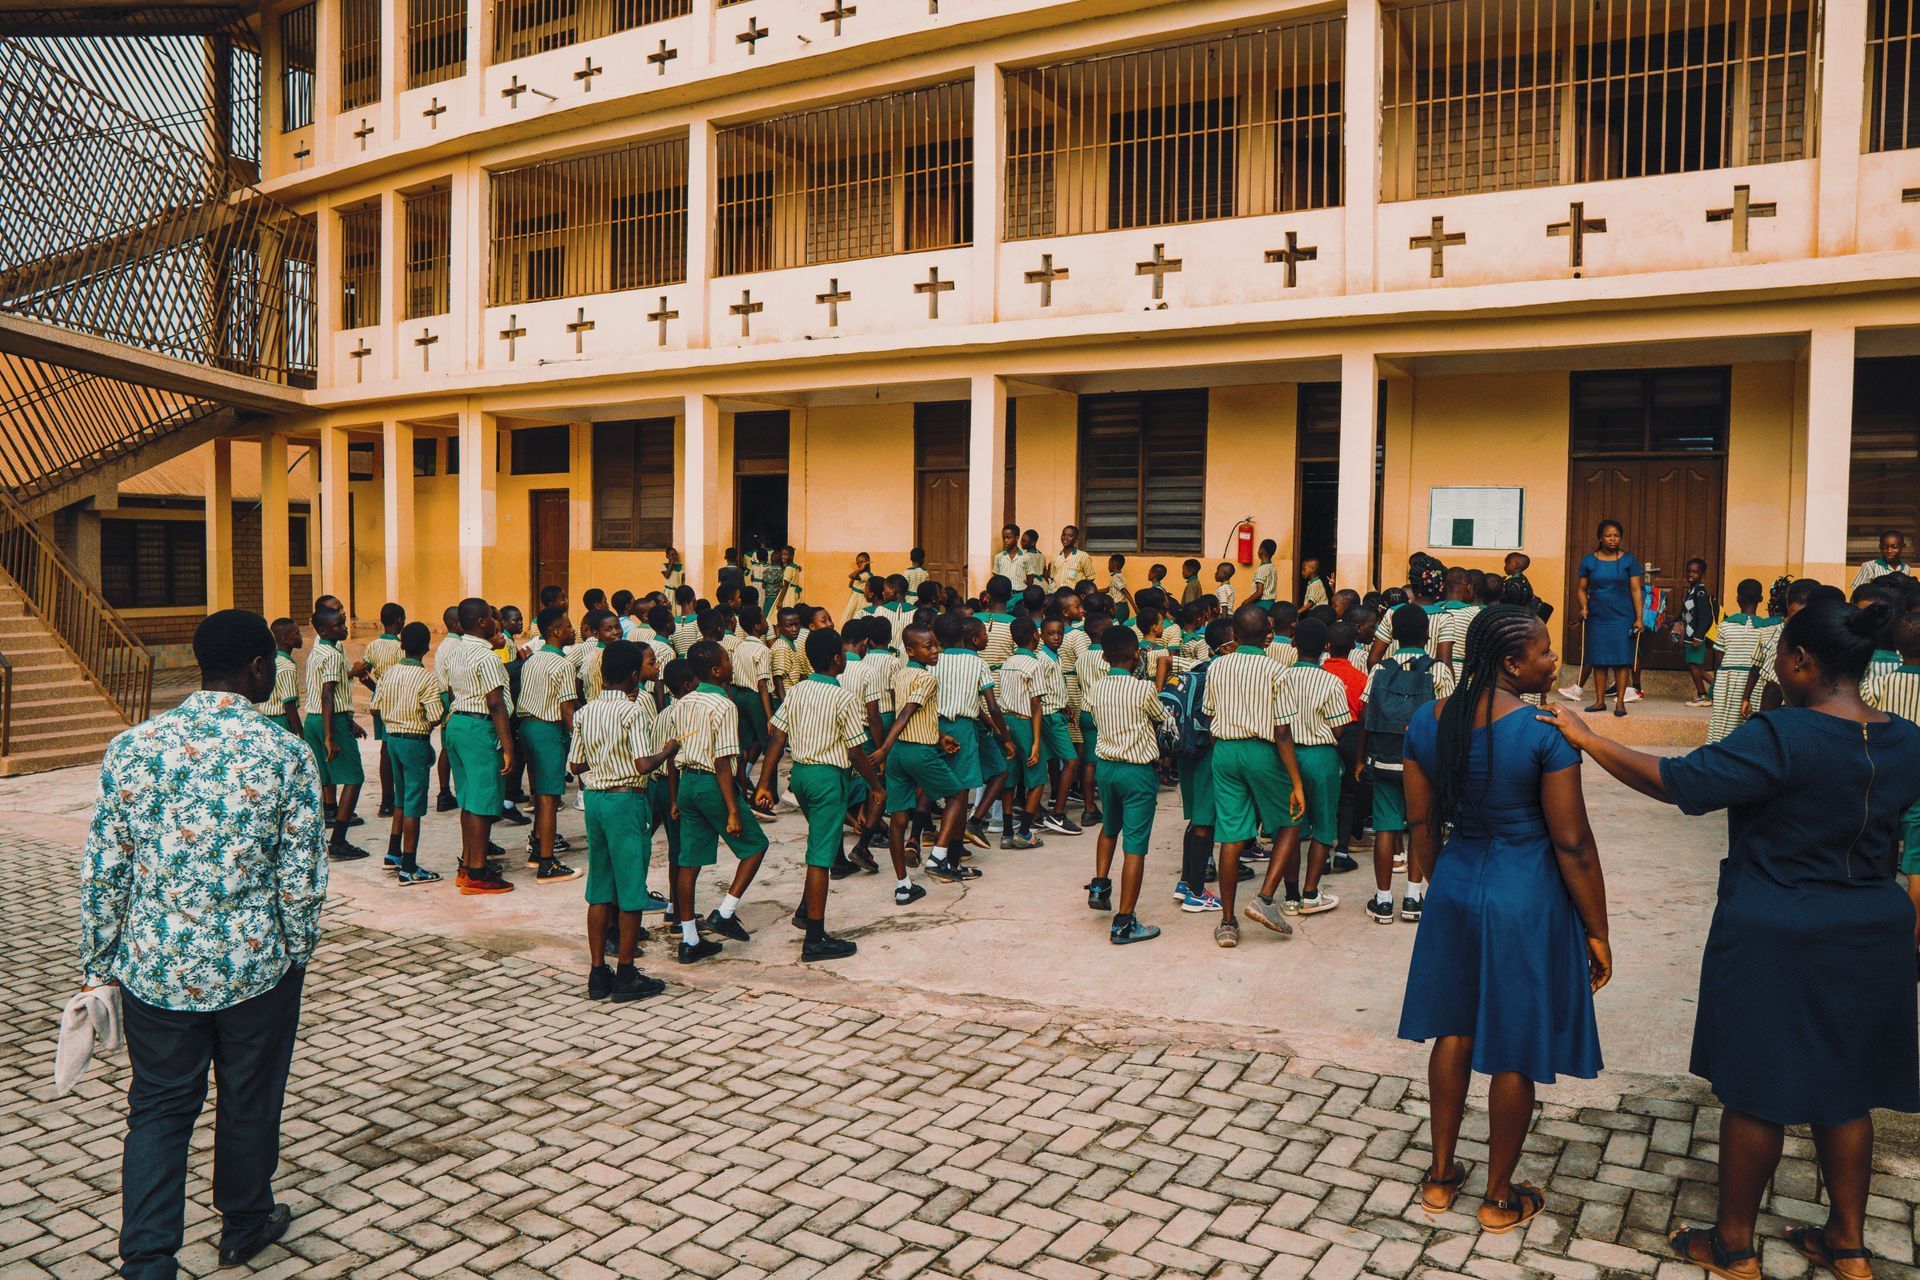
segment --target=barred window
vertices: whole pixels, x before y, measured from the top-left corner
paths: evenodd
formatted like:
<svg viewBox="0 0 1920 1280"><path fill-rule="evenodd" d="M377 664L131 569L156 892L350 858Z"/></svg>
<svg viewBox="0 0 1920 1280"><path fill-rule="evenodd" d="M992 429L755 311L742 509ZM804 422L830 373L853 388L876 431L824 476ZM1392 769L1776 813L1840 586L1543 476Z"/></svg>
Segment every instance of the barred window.
<svg viewBox="0 0 1920 1280"><path fill-rule="evenodd" d="M380 97L380 0L341 0L340 18L341 26L340 40L341 110L349 110L378 101Z"/></svg>
<svg viewBox="0 0 1920 1280"><path fill-rule="evenodd" d="M426 190L405 195L402 199L406 251L405 266L405 320L444 314L450 309L450 185L441 184Z"/></svg>
<svg viewBox="0 0 1920 1280"><path fill-rule="evenodd" d="M687 143L683 137L624 146L615 150L498 171L492 177L490 306L681 283L686 279Z"/></svg>
<svg viewBox="0 0 1920 1280"><path fill-rule="evenodd" d="M341 271L340 328L349 330L380 323L380 289L381 213L377 203L341 212Z"/></svg>
<svg viewBox="0 0 1920 1280"><path fill-rule="evenodd" d="M465 75L467 54L467 27L466 0L406 0L407 88L417 88Z"/></svg>
<svg viewBox="0 0 1920 1280"><path fill-rule="evenodd" d="M101 583L108 603L116 608L204 608L206 603L206 566L205 523L201 520L140 520L110 519L101 521Z"/></svg>
<svg viewBox="0 0 1920 1280"><path fill-rule="evenodd" d="M728 275L950 247L972 243L971 81L931 87L719 129L717 136L717 274Z"/></svg>
<svg viewBox="0 0 1920 1280"><path fill-rule="evenodd" d="M593 543L596 549L664 548L671 543L674 500L674 443L676 423L672 418L595 423L592 432Z"/></svg>
<svg viewBox="0 0 1920 1280"><path fill-rule="evenodd" d="M693 0L494 0L492 60L498 63L691 14Z"/></svg>
<svg viewBox="0 0 1920 1280"><path fill-rule="evenodd" d="M281 326L285 363L291 385L312 387L317 373L316 305L318 300L317 279L317 216L309 214L295 219L289 224L281 245Z"/></svg>
<svg viewBox="0 0 1920 1280"><path fill-rule="evenodd" d="M290 132L313 124L313 100L316 46L316 4L312 0L281 13L280 32L282 132Z"/></svg>
<svg viewBox="0 0 1920 1280"><path fill-rule="evenodd" d="M1867 150L1875 152L1920 147L1920 51L1920 9L1910 0L1869 0L1867 141Z"/></svg>
<svg viewBox="0 0 1920 1280"><path fill-rule="evenodd" d="M1204 531L1208 392L1203 389L1082 396L1079 401L1080 519L1084 545L1089 552L1192 554L1204 549Z"/></svg>
<svg viewBox="0 0 1920 1280"><path fill-rule="evenodd" d="M514 475L556 474L568 473L571 468L571 428L563 423L548 426L519 428L508 433L510 473Z"/></svg>

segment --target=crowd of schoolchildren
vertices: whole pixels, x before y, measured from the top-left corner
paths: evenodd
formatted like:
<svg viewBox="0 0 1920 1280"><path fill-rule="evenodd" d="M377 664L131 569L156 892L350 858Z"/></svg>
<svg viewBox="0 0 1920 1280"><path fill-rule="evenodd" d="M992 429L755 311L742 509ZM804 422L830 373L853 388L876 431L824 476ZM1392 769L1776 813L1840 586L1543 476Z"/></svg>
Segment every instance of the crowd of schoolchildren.
<svg viewBox="0 0 1920 1280"><path fill-rule="evenodd" d="M838 610L807 602L792 548L727 552L710 597L699 596L670 550L656 591L585 592L577 620L564 590L545 587L530 625L519 608L469 597L444 611L440 638L389 603L361 662L344 658L347 618L339 600L321 596L312 616L317 648L299 668L300 627L278 620L278 684L261 711L307 739L319 762L335 860L369 857L348 839L364 779L352 685L371 690L388 869L403 888L441 881L417 853L427 806L460 814L459 892L479 896L512 891L496 826L526 825L525 867L540 886L578 878L555 822L568 795L584 811L589 995L631 1001L663 989L635 967L645 913L663 913L684 964L750 938L737 913L770 845L761 825L797 808L806 823L804 893L792 917L806 961L844 958L856 948L824 927L830 883L887 869L898 907L927 896L921 879L953 885L982 875L976 855L1094 834L1088 907L1111 916L1110 941L1130 945L1160 934L1141 914L1144 865L1164 789L1177 789L1185 831L1171 899L1182 912L1216 915L1215 942L1236 947L1242 917L1280 936L1340 903L1325 878L1361 869L1355 854L1370 829L1373 888L1362 908L1378 924L1419 921L1426 886L1409 876L1402 747L1415 713L1454 688L1473 616L1500 602L1552 613L1535 595L1518 551L1497 575L1412 556L1405 586L1366 594L1338 588L1311 558L1284 591L1266 540L1246 600L1236 600L1233 565L1184 561L1177 586L1157 562L1134 587L1124 555L1106 557L1103 576L1070 525L1056 554L1040 552L1037 533L1008 524L978 599L930 578L918 548L900 573L881 574L860 554ZM1670 618L1717 739L1769 702L1772 649L1785 616L1839 589L1784 577L1764 596L1757 580L1739 583L1736 612L1719 612L1696 560ZM1880 595L1899 607L1867 679L1868 701L1907 718L1920 717L1920 592L1892 530L1854 582L1854 602ZM696 907L698 877L724 844L735 859L726 894L703 916ZM656 836L667 846L664 895L648 879ZM1920 816L1908 815L1910 872L1920 872Z"/></svg>

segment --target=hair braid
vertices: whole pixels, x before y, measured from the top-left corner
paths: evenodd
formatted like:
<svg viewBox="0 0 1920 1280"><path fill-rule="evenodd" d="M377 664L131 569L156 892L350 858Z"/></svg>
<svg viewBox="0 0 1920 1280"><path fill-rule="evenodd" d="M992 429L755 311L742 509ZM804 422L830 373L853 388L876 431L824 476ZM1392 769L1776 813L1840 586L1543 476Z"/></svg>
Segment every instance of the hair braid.
<svg viewBox="0 0 1920 1280"><path fill-rule="evenodd" d="M1519 605L1502 604L1486 607L1471 622L1464 643L1463 674L1460 683L1442 709L1439 719L1433 787L1436 809L1443 822L1453 822L1462 804L1478 804L1468 787L1473 725L1480 707L1490 704L1506 659L1517 654L1539 620L1533 611ZM1487 742L1488 777L1492 775L1492 737Z"/></svg>

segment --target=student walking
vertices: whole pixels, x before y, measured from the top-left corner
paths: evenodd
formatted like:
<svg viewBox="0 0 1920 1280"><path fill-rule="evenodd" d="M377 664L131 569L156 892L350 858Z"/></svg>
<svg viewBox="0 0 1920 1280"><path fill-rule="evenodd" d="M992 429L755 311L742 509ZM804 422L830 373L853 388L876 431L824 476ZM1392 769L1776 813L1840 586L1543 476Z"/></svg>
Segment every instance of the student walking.
<svg viewBox="0 0 1920 1280"><path fill-rule="evenodd" d="M379 677L373 697L373 708L383 719L392 771L394 807L385 862L401 888L438 882L442 875L418 866L417 857L421 821L426 815L434 767L431 733L446 715L445 686L422 662L432 638L425 623L405 623L398 637L402 656Z"/></svg>
<svg viewBox="0 0 1920 1280"><path fill-rule="evenodd" d="M1133 675L1139 647L1137 636L1128 628L1113 626L1105 631L1100 645L1109 670L1087 697L1099 731L1096 777L1104 816L1096 846L1094 877L1087 887L1090 907L1097 911L1114 910L1111 865L1117 843L1123 858L1119 903L1110 928L1110 942L1119 946L1158 938L1159 927L1141 923L1135 914L1158 801L1160 752L1156 727L1167 717L1154 685Z"/></svg>

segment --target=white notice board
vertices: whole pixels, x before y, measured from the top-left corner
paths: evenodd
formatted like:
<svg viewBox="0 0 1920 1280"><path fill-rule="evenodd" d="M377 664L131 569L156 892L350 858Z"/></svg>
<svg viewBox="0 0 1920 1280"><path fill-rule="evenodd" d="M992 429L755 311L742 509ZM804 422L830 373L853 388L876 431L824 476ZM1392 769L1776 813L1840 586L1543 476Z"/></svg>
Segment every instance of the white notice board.
<svg viewBox="0 0 1920 1280"><path fill-rule="evenodd" d="M1438 548L1493 549L1517 549L1522 546L1524 489L1520 487L1434 487L1431 491L1429 545Z"/></svg>

